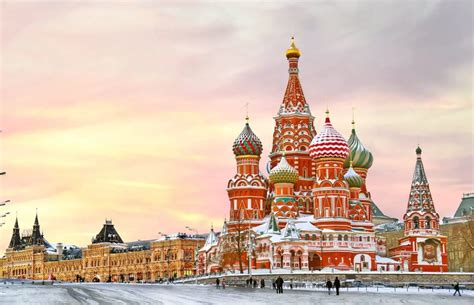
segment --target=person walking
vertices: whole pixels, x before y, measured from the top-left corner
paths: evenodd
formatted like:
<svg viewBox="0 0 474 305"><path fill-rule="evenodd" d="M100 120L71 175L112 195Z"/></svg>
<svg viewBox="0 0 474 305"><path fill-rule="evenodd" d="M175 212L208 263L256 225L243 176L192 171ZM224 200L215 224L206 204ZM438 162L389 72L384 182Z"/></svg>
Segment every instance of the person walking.
<svg viewBox="0 0 474 305"><path fill-rule="evenodd" d="M331 290L332 286L332 282L328 279L326 283L326 285L328 289L328 294L330 295Z"/></svg>
<svg viewBox="0 0 474 305"><path fill-rule="evenodd" d="M220 287L220 282L219 278L216 278L216 289L219 289Z"/></svg>
<svg viewBox="0 0 474 305"><path fill-rule="evenodd" d="M277 293L282 294L283 292L283 286L284 280L279 276L277 279L276 283L277 287Z"/></svg>
<svg viewBox="0 0 474 305"><path fill-rule="evenodd" d="M260 282L260 288L263 288L261 289L265 288L265 280L262 278Z"/></svg>
<svg viewBox="0 0 474 305"><path fill-rule="evenodd" d="M293 279L290 279L290 288L292 291L293 287Z"/></svg>
<svg viewBox="0 0 474 305"><path fill-rule="evenodd" d="M340 281L337 276L334 281L334 286L336 290L336 295L339 295Z"/></svg>
<svg viewBox="0 0 474 305"><path fill-rule="evenodd" d="M272 286L275 291L276 289L276 280L272 280Z"/></svg>
<svg viewBox="0 0 474 305"><path fill-rule="evenodd" d="M461 295L460 293L459 282L456 282L456 284L454 286L455 291L453 295L454 297L456 294L457 292L460 297Z"/></svg>
<svg viewBox="0 0 474 305"><path fill-rule="evenodd" d="M226 285L226 282L225 277L222 281L222 289L225 289Z"/></svg>

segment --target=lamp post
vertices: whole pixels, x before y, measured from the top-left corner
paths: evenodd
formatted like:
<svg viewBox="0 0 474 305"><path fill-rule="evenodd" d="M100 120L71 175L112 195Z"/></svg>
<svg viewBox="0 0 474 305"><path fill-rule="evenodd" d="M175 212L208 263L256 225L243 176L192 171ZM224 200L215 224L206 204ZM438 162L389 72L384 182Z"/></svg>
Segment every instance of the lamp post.
<svg viewBox="0 0 474 305"><path fill-rule="evenodd" d="M3 201L1 204L0 202L0 206L4 206L8 203L12 201L9 200L7 200Z"/></svg>
<svg viewBox="0 0 474 305"><path fill-rule="evenodd" d="M192 228L188 226L184 227L190 231L195 233L195 235L198 235L198 231L197 230Z"/></svg>

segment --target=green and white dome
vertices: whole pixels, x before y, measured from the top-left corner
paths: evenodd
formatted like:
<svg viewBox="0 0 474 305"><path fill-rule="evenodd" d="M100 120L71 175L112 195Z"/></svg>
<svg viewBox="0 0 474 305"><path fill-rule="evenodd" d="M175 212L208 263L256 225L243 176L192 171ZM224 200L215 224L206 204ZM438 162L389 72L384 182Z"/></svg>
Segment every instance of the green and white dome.
<svg viewBox="0 0 474 305"><path fill-rule="evenodd" d="M350 166L348 170L344 176L344 178L348 183L350 188L361 188L364 182L363 178L355 172L352 166Z"/></svg>
<svg viewBox="0 0 474 305"><path fill-rule="evenodd" d="M299 176L297 170L290 165L287 161L284 155L283 155L280 161L277 166L274 167L270 172L270 173L269 177L271 182L275 184L278 183L293 183L293 184L297 182Z"/></svg>
<svg viewBox="0 0 474 305"><path fill-rule="evenodd" d="M371 152L364 146L358 137L356 133L353 127L351 135L348 141L350 152L350 156L348 156L344 164L344 168L350 168L350 158L351 156L353 161L352 166L355 168L360 168L369 169L372 165L373 161L373 157Z"/></svg>

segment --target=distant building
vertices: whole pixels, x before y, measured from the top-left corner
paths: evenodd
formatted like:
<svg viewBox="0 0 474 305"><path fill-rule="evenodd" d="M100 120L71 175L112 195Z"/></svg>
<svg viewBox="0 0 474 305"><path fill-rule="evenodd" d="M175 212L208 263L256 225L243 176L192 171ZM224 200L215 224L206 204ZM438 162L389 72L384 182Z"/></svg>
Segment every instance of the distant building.
<svg viewBox="0 0 474 305"><path fill-rule="evenodd" d="M4 257L0 259L0 278L17 278L46 280L53 279L68 281L105 281L120 282L155 281L159 279L164 279L188 276L195 274L196 266L197 250L202 247L205 241L205 236L197 235L192 236L182 233L166 236L161 239L129 242L123 242L111 221L107 219L101 231L93 238L92 244L85 248L59 243L55 246L50 245L41 233L37 215L35 221L31 235L21 236L17 218L13 231L11 241Z"/></svg>
<svg viewBox="0 0 474 305"><path fill-rule="evenodd" d="M444 217L443 219L443 223L447 224L448 223L461 222L470 220L474 219L474 192L470 192L472 193L467 193L463 194L463 196L459 205L453 217Z"/></svg>

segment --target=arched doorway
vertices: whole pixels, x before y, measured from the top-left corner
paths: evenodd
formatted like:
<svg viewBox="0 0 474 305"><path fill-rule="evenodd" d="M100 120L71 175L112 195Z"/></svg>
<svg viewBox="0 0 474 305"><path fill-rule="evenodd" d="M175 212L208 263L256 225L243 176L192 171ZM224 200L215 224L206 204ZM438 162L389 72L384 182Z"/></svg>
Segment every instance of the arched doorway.
<svg viewBox="0 0 474 305"><path fill-rule="evenodd" d="M308 264L309 270L320 270L322 269L321 262L321 257L316 253L309 252L308 258L309 260Z"/></svg>

